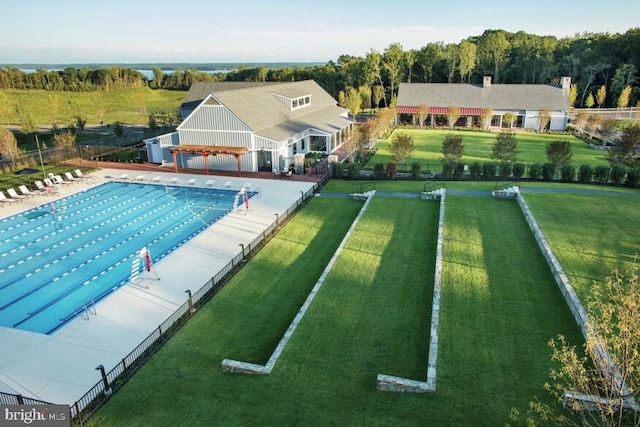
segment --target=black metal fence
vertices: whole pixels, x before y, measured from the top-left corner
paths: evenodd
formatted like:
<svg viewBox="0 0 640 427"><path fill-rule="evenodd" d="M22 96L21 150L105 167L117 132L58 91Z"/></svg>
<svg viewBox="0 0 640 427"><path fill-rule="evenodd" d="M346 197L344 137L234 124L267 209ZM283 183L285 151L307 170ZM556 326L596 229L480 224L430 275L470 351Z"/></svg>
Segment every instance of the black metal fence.
<svg viewBox="0 0 640 427"><path fill-rule="evenodd" d="M280 227L291 219L296 212L304 205L308 198L313 196L329 179L330 174L326 173L308 192L301 191L301 197L297 200L295 205L281 215L277 215L274 223L265 230L225 266L213 277L193 294L189 291L187 301L172 314L112 369L104 374L103 378L96 384L83 396L71 406L72 423L77 426L83 426L87 421L110 397L114 393L124 385L141 366L155 353L159 350L170 337L184 325L197 309L207 302L227 283L244 264L247 260L257 253L272 237L276 235ZM0 404L51 404L51 403L28 398L18 394L0 393Z"/></svg>

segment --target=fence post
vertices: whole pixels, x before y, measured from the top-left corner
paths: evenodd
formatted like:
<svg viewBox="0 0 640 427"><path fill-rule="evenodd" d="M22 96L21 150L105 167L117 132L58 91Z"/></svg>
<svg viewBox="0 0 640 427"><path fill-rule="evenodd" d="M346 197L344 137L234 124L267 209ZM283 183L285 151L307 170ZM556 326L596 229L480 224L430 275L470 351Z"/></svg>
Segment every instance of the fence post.
<svg viewBox="0 0 640 427"><path fill-rule="evenodd" d="M82 412L79 407L78 401L76 401L74 405L76 410L76 415L78 423L78 426L82 427L84 425L82 417Z"/></svg>
<svg viewBox="0 0 640 427"><path fill-rule="evenodd" d="M24 404L24 400L22 395L21 394L17 394L16 396L17 398L18 404L22 405Z"/></svg>
<svg viewBox="0 0 640 427"><path fill-rule="evenodd" d="M189 314L189 317L192 317L191 316L195 311L193 303L192 294L190 289L188 289L185 291L188 295Z"/></svg>

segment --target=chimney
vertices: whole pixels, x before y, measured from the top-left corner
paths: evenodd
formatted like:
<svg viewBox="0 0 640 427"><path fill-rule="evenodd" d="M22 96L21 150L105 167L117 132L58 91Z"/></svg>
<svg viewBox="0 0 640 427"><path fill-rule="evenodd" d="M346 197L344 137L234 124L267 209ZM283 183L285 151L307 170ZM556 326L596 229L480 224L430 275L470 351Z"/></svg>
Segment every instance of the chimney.
<svg viewBox="0 0 640 427"><path fill-rule="evenodd" d="M561 88L565 97L568 98L571 85L571 77L568 77L564 76L566 77L561 77Z"/></svg>
<svg viewBox="0 0 640 427"><path fill-rule="evenodd" d="M491 76L484 76L483 81L483 88L490 88L491 86Z"/></svg>

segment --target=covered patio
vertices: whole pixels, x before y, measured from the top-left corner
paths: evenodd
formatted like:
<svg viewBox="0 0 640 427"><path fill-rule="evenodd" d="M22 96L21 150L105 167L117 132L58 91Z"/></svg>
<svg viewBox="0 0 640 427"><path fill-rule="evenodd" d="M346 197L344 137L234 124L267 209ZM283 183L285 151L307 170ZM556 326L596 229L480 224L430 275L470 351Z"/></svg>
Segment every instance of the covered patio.
<svg viewBox="0 0 640 427"><path fill-rule="evenodd" d="M207 145L181 145L168 148L173 157L174 172L178 172L177 155L180 153L187 153L193 155L201 155L204 161L205 169L207 176L209 173L209 167L208 160L209 156L226 155L232 155L236 158L238 175L240 177L241 169L240 156L244 154L248 151L247 147L212 146Z"/></svg>

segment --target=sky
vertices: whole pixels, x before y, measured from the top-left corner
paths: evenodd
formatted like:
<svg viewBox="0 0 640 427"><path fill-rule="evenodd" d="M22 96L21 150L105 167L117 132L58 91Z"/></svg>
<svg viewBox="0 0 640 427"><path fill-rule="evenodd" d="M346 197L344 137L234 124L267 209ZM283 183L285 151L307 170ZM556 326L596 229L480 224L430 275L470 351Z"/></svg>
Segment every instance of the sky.
<svg viewBox="0 0 640 427"><path fill-rule="evenodd" d="M391 43L400 43L404 50L418 49L432 42L457 43L470 36L478 36L488 29L501 29L513 32L522 31L532 34L562 37L591 32L623 33L632 28L640 27L640 0L538 0L531 2L480 0L351 0L111 0L107 2L91 0L26 0L4 2L0 7L0 64L138 63L297 62L334 62L343 54L363 57L372 49L382 53Z"/></svg>

